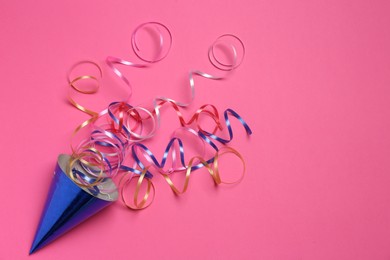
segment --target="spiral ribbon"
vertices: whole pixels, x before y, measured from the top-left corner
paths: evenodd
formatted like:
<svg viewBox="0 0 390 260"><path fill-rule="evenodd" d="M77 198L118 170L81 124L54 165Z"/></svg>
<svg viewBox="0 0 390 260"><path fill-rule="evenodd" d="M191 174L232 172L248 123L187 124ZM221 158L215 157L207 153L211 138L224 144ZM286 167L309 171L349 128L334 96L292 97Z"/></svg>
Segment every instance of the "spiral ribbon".
<svg viewBox="0 0 390 260"><path fill-rule="evenodd" d="M216 184L233 184L242 180L245 170L245 162L240 153L231 147L226 146L233 138L233 132L229 117L232 116L240 122L249 136L253 132L241 116L232 109L226 109L223 114L229 137L224 138L216 134L223 129L217 108L211 104L206 104L200 107L189 119L185 120L181 110L191 104L195 97L195 84L194 77L198 76L214 80L220 80L227 76L216 76L197 70L191 70L189 74L190 102L182 102L166 97L158 97L154 99L152 111L139 106L131 106L129 102L133 92L131 83L115 65L121 65L139 68L144 68L163 59L167 56L172 44L172 34L166 26L157 22L148 22L137 27L132 34L132 50L142 62L138 63L111 56L106 57L107 67L125 83L129 90L129 95L124 101L111 103L107 108L100 112L96 112L78 103L71 93L94 94L99 90L103 75L101 67L97 63L90 61L81 61L72 66L68 74L68 82L70 89L68 100L75 107L91 117L77 127L72 134L72 139L83 129L89 128L90 134L76 145L71 142L72 158L67 169L72 179L79 185L87 188L94 194L107 191L101 190L101 183L120 174L119 187L122 200L126 207L133 209L142 209L148 207L154 199L155 188L152 181L153 171L161 174L175 194L179 195L187 190L191 173L196 170L202 168L206 169ZM239 38L230 34L219 36L209 49L208 56L211 63L214 67L227 73L237 68L242 62L245 52L245 47ZM181 126L173 134L166 147L161 162L156 157L142 142L152 138L160 126L161 115L160 108L166 104L173 108L177 115ZM186 164L185 153L185 148L181 139L174 136L179 131L186 131L202 143L205 151L206 143L215 151L212 158L204 159L204 154L192 157ZM223 181L220 173L218 163L219 158L228 153L233 154L241 160L243 165L243 173L237 181ZM140 49L137 39L138 32L148 27L155 30L159 36L158 51L154 59L146 58L140 54ZM238 50L233 44L227 46L231 52L232 62L221 62L215 53L215 47L227 38L235 40L241 49L242 56L238 57ZM97 68L98 76L86 75L71 77L73 70L84 63L92 65ZM200 125L199 119L202 114L209 117L214 121L215 126L212 132L205 131ZM138 179L132 203L128 202L125 197L125 189L133 180ZM185 172L184 188L180 189L173 183L170 174ZM81 88L78 83L84 80L89 80L95 83L92 88L86 89ZM133 167L125 165L124 161L128 153L134 162ZM139 199L141 187L147 181L146 191L142 199ZM165 170L170 153L172 165ZM147 202L152 195L151 202ZM223 146L218 146L215 141ZM190 128L195 124L196 128ZM147 161L148 165L143 164Z"/></svg>

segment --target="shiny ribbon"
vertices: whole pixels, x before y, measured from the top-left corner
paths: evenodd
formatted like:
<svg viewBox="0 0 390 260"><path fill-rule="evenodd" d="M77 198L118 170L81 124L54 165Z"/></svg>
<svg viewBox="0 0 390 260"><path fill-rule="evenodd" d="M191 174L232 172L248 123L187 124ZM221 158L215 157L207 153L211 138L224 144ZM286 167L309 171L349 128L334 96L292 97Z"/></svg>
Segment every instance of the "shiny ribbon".
<svg viewBox="0 0 390 260"><path fill-rule="evenodd" d="M183 194L187 190L189 183L191 172L197 167L193 167L193 163L195 160L199 160L203 166L207 169L213 180L217 185L222 184L233 184L241 182L244 176L245 172L245 162L241 154L233 148L224 146L218 151L216 153L212 160L212 164L208 161L205 160L201 157L196 156L191 159L188 164L186 171L184 185L181 191L176 187L171 179L168 174L163 174L165 179L175 194L178 195ZM221 179L220 171L218 165L219 159L223 154L231 153L240 159L243 165L243 171L241 175L237 180L228 182Z"/></svg>
<svg viewBox="0 0 390 260"><path fill-rule="evenodd" d="M103 75L102 70L97 63L90 61L81 61L72 66L68 74L68 82L70 89L68 100L75 107L91 117L77 127L72 134L72 138L79 134L82 129L90 128L90 135L75 145L71 144L72 157L67 170L72 180L82 187L87 187L93 194L104 191L99 190L99 184L110 178L115 177L118 172L123 172L119 184L122 200L126 207L133 209L141 209L149 206L151 202L146 204L152 191L153 202L155 190L152 180L152 170L161 174L167 182L175 194L182 194L187 190L191 173L196 170L204 167L210 174L216 184L232 184L241 181L245 171L245 162L240 153L232 148L225 145L233 140L233 132L230 121L229 116L236 118L244 127L248 136L253 133L241 116L231 109L224 110L224 119L229 135L227 139L218 136L217 131L223 129L217 108L211 104L206 104L200 107L188 120L184 119L181 108L189 106L195 98L195 75L217 81L227 76L216 76L197 70L190 70L189 75L190 98L189 102L181 102L165 97L158 97L154 99L152 112L145 108L128 104L133 92L131 83L116 66L121 65L139 68L144 68L163 59L167 56L172 44L172 35L168 28L162 24L157 22L143 23L135 29L132 35L132 50L143 63L132 62L117 57L107 56L106 65L125 83L129 90L129 95L124 101L111 103L106 109L100 112L96 112L79 104L72 95L71 90L83 94L94 94L100 89L100 81ZM218 69L228 72L237 68L244 58L245 48L240 39L230 34L226 34L219 37L209 48L208 56L212 65ZM166 103L176 111L181 127L176 130L169 141L160 163L154 155L142 142L153 137L160 126L161 109ZM174 137L178 130L187 132L202 142L203 146L208 143L215 152L213 157L206 160L203 155L195 156L186 163L184 145L180 138ZM223 181L219 173L218 161L221 156L230 152L240 159L244 166L243 173L238 180L230 182ZM141 55L137 37L138 33L147 27L154 29L159 34L159 43L157 55L153 58L148 59ZM220 61L215 52L216 46L222 44L225 39L234 40L238 45L226 45L231 52L232 63ZM71 77L72 70L84 64L91 64L97 68L98 76L86 75ZM203 115L208 116L216 123L212 132L207 132L200 126L199 119ZM125 200L125 188L131 183L133 179L137 181L132 204ZM177 188L170 177L171 173L185 173L185 181L182 189ZM84 80L89 80L96 83L91 89L82 89L77 83ZM129 150L134 162L134 167L125 166L124 161ZM147 181L146 191L142 199L139 199L141 186ZM169 154L171 154L172 165L165 170ZM212 140L217 141L223 145L220 149ZM196 124L196 130L190 127ZM143 160L147 161L148 165L143 164ZM240 57L238 47L242 53Z"/></svg>

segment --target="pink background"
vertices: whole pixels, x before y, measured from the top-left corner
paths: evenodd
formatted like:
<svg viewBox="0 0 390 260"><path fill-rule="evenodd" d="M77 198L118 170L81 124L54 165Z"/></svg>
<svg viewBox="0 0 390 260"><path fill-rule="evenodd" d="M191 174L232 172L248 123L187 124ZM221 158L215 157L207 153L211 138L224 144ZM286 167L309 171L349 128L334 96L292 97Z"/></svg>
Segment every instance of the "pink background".
<svg viewBox="0 0 390 260"><path fill-rule="evenodd" d="M0 30L1 86L0 105L1 125L0 146L2 173L2 201L0 221L0 259L27 259L58 154L69 153L69 140L73 129L88 117L74 109L65 101L67 88L65 73L72 64L82 59L91 59L102 63L107 54L135 61L130 45L131 32L140 22L159 21L170 27L174 40L171 52L165 60L147 70L123 69L134 85L133 105L145 102L158 94L180 99L187 95L186 73L193 68L218 73L207 62L207 47L221 34L234 33L246 43L247 55L241 67L225 81L216 82L197 78L197 96L193 107L184 114L188 117L201 104L214 103L221 111L230 106L245 118L255 132L251 138L246 138L243 128L233 119L235 138L231 145L242 153L247 163L247 175L239 186L214 188L210 176L200 171L192 177L188 193L179 198L175 197L161 177L156 182L156 200L149 209L139 212L127 211L119 202L30 257L30 259L331 259L390 259L390 108L390 1L288 1L284 0L270 1L87 1L4 1L0 2ZM105 70L106 80L102 93L90 98L94 106L101 109L111 101L123 98L125 87ZM179 125L170 109L165 111L161 130L152 148L160 157L171 132ZM226 159L225 170L230 166Z"/></svg>

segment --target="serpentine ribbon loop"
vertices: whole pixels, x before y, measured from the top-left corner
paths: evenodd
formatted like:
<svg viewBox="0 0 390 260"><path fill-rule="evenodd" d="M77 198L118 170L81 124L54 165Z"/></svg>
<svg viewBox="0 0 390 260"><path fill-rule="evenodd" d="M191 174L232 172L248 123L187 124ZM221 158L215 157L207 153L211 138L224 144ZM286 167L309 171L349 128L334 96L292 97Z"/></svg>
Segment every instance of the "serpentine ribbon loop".
<svg viewBox="0 0 390 260"><path fill-rule="evenodd" d="M193 171L202 168L206 169L216 184L232 184L240 182L244 176L245 170L245 161L240 153L227 145L233 138L233 131L229 117L233 116L240 122L248 135L252 135L252 130L239 114L229 108L224 111L224 122L227 128L229 138L224 138L216 134L224 129L217 108L211 104L202 105L186 121L183 115L182 110L188 107L195 98L195 76L216 80L222 80L242 63L245 53L244 43L237 37L231 34L225 34L217 38L208 51L208 57L211 65L227 74L223 76L217 76L197 70L189 70L189 83L190 93L188 102L177 101L168 97L156 97L153 101L153 109L130 105L130 100L133 93L133 88L129 80L116 66L120 65L138 68L145 68L166 58L172 46L172 36L170 30L164 25L158 22L147 22L138 26L131 35L131 46L134 53L141 62L134 62L112 56L108 56L105 61L106 66L124 82L129 91L127 98L122 101L110 103L107 108L100 112L94 111L78 103L72 94L74 92L82 94L94 94L101 88L102 68L94 61L80 61L72 66L67 76L69 87L68 100L74 107L91 116L76 128L72 135L72 139L84 129L88 130L89 134L75 145L71 141L72 156L67 171L72 180L80 186L87 188L93 195L103 191L100 184L110 178L114 178L119 174L119 185L122 201L127 208L138 210L148 207L153 202L155 194L155 188L152 181L153 173L159 173L166 181L176 195L186 192L188 188L190 177ZM165 104L174 109L178 118L180 127L175 130L170 138L160 161L143 142L152 138L160 127L161 109ZM219 158L226 154L232 154L240 159L243 165L243 172L237 180L231 181L225 181L221 176L219 165ZM148 30L156 33L158 37L157 52L153 57L149 58L142 54L138 36L142 30ZM186 161L183 140L178 137L179 131L183 131L203 145L203 152ZM75 68L88 63L97 69L97 75L83 75L71 76ZM200 124L200 116L206 116L212 119L214 126L211 132L206 131ZM185 174L185 181L181 190L172 181L171 174ZM125 194L133 180L137 180L133 197L132 204L127 200ZM211 148L214 154L212 158L205 159L206 148ZM93 82L92 87L83 88L81 82L88 80ZM134 163L133 167L127 166L125 162L127 154ZM146 181L146 190L144 196L140 198L141 188ZM227 59L220 58L218 54L219 48Z"/></svg>

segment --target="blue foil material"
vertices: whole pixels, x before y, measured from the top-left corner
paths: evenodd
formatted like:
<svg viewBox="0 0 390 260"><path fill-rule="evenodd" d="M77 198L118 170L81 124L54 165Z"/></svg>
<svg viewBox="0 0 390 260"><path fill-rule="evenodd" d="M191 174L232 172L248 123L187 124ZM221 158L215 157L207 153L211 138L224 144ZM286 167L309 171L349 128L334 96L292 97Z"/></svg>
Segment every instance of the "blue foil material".
<svg viewBox="0 0 390 260"><path fill-rule="evenodd" d="M109 205L117 199L117 191L114 183L110 180L108 185L114 185L115 191L110 195L95 196L81 188L76 184L66 175L64 166L69 160L70 156L64 155L60 155L55 170L54 175L44 208L41 217L30 252L31 254L50 243L74 227Z"/></svg>

